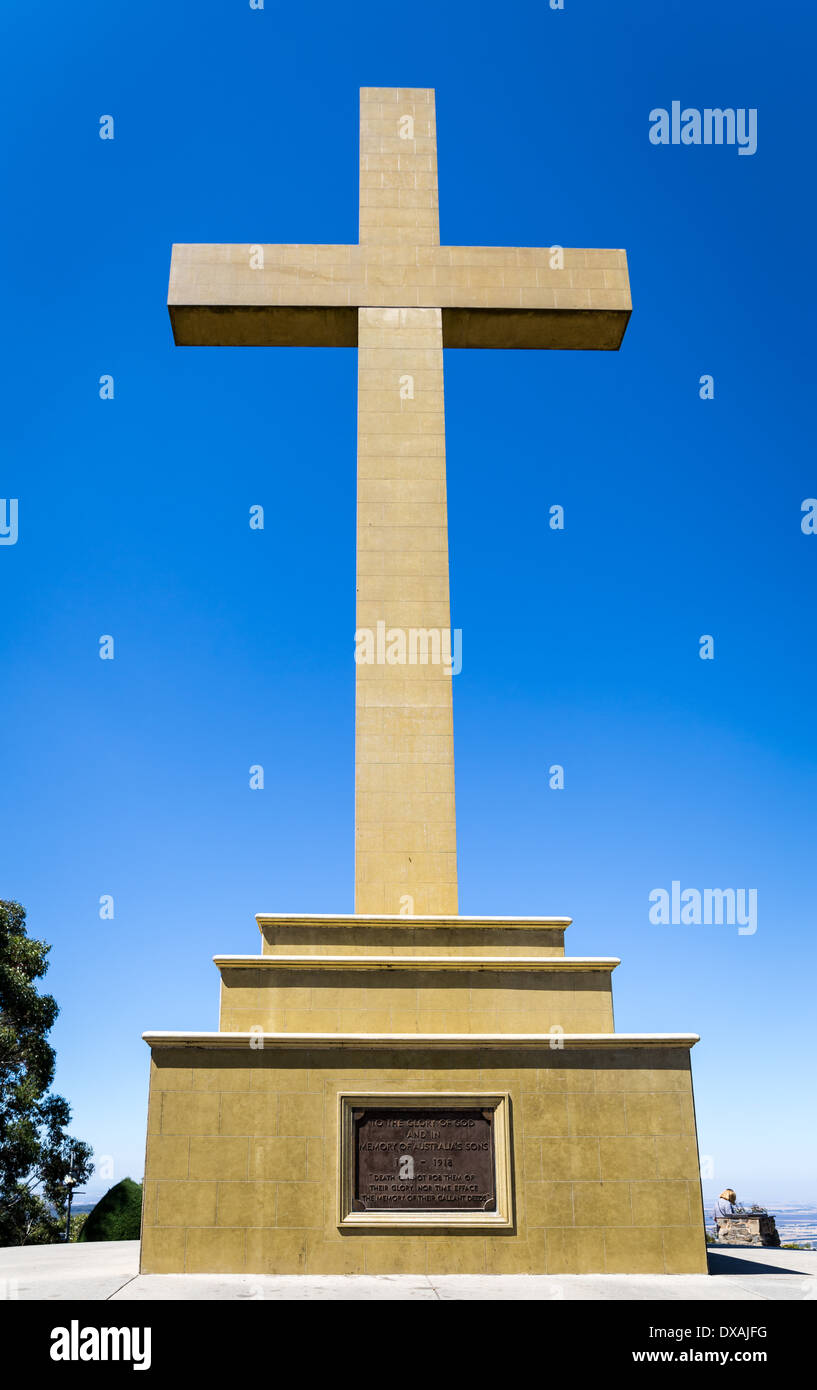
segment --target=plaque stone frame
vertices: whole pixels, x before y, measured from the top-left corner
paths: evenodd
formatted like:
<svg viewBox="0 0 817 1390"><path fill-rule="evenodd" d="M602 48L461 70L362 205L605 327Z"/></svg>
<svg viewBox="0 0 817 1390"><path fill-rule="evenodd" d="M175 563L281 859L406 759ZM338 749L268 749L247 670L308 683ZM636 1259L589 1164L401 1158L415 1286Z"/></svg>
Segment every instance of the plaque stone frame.
<svg viewBox="0 0 817 1390"><path fill-rule="evenodd" d="M514 1227L511 1152L510 1092L397 1092L384 1092L342 1092L338 1094L338 1225L339 1229L384 1228L468 1228L508 1230ZM492 1111L494 1161L495 1210L355 1210L356 1153L355 1148L355 1111L384 1110L475 1109Z"/></svg>

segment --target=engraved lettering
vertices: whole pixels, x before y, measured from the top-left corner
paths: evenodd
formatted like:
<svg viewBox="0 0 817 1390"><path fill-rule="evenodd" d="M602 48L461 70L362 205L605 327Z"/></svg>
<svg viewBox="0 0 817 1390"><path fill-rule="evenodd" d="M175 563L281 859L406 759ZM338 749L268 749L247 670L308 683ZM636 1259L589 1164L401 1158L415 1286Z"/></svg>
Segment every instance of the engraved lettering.
<svg viewBox="0 0 817 1390"><path fill-rule="evenodd" d="M496 1211L493 1110L417 1108L354 1111L355 1131L355 1210Z"/></svg>

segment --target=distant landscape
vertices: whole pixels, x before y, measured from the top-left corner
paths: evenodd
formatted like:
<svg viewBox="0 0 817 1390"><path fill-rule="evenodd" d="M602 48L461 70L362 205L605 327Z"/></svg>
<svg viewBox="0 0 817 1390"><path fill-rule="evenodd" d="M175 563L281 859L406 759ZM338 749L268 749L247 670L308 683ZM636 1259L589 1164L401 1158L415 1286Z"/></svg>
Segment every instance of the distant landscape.
<svg viewBox="0 0 817 1390"><path fill-rule="evenodd" d="M756 1205L763 1206L776 1220L776 1225L782 1243L798 1243L811 1244L817 1247L817 1206L803 1203L758 1201ZM705 1217L707 1227L713 1227L712 1211L717 1193L710 1195L704 1191ZM739 1200L739 1205L749 1209L756 1200L750 1197Z"/></svg>

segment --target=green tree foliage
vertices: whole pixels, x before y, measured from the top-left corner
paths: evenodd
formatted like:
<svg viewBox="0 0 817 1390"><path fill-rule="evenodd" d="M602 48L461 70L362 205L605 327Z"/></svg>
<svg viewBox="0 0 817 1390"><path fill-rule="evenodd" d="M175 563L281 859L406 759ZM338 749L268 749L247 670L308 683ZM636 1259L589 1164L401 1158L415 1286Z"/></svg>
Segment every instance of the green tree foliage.
<svg viewBox="0 0 817 1390"><path fill-rule="evenodd" d="M17 902L0 900L0 1246L55 1241L63 1230L67 1191L63 1181L70 1170L79 1186L93 1171L91 1147L65 1133L70 1120L70 1107L63 1098L50 1092L55 1066L55 1052L46 1039L59 1013L53 996L38 994L35 983L47 972L49 944L29 938L25 924L25 909Z"/></svg>
<svg viewBox="0 0 817 1390"><path fill-rule="evenodd" d="M127 1177L106 1192L89 1215L79 1236L80 1241L138 1240L140 1235L142 1196L142 1186Z"/></svg>
<svg viewBox="0 0 817 1390"><path fill-rule="evenodd" d="M70 1240L75 1241L79 1240L83 1229L87 1221L89 1213L87 1211L75 1214L72 1213L70 1227Z"/></svg>

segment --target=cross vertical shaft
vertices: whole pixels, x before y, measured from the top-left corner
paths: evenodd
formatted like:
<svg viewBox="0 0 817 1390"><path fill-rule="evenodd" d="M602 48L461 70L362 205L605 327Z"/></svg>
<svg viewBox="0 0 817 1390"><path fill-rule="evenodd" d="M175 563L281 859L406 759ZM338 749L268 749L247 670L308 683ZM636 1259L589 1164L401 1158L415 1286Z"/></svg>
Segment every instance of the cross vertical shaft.
<svg viewBox="0 0 817 1390"><path fill-rule="evenodd" d="M358 311L358 453L357 628L374 636L374 661L358 663L356 674L356 864L355 911L361 913L454 915L458 912L453 747L452 678L442 658L450 630L441 310L436 307L361 307ZM360 242L379 249L385 271L416 264L417 248L439 245L434 93L424 89L365 89L361 94L360 183Z"/></svg>

